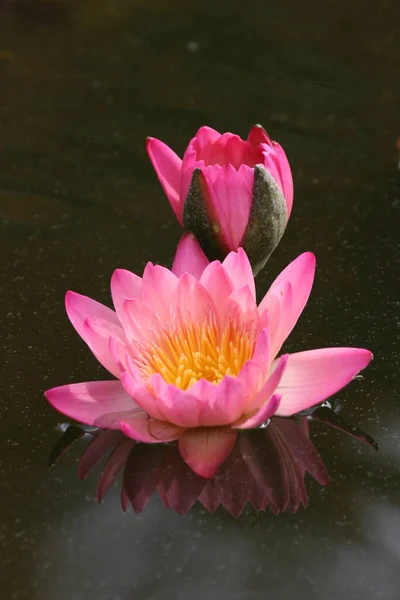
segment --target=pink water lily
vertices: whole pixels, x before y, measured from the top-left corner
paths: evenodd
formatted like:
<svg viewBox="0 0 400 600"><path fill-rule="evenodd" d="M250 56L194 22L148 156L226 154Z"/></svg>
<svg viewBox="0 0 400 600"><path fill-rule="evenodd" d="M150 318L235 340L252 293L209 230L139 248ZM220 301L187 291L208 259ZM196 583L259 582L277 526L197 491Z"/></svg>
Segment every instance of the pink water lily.
<svg viewBox="0 0 400 600"><path fill-rule="evenodd" d="M294 326L307 301L314 279L315 259L312 253L302 254L280 274L257 307L254 280L249 260L242 249L230 253L223 262L208 262L195 239L188 233L180 242L172 270L148 263L141 278L126 270L116 270L112 278L111 289L115 311L87 297L71 292L66 294L66 309L72 324L102 365L118 379L65 385L46 391L47 400L60 412L80 422L123 431L125 435L141 442L153 443L177 440L182 457L192 470L204 477L212 476L231 451L237 436L237 430L257 427L274 415L288 416L317 404L344 386L369 363L372 356L368 350L355 348L327 348L278 356L282 345Z"/></svg>
<svg viewBox="0 0 400 600"><path fill-rule="evenodd" d="M162 141L152 138L147 139L147 151L172 208L181 224L194 233L209 258L214 258L216 246L223 255L240 247L244 248L253 266L259 270L276 246L282 236L292 209L293 197L293 183L290 166L284 151L278 143L272 140L261 126L253 126L246 141L231 133L222 134L209 127L203 126L189 143L182 160Z"/></svg>

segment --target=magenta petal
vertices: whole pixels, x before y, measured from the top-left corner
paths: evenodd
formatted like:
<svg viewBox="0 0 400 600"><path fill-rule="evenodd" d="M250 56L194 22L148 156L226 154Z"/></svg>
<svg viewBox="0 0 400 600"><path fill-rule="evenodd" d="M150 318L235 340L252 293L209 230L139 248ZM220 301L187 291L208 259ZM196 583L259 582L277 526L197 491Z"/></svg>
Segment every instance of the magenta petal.
<svg viewBox="0 0 400 600"><path fill-rule="evenodd" d="M238 429L249 429L257 427L266 421L275 414L279 406L281 397L279 394L274 394L257 412L248 418L243 420L242 419L236 423L233 424L232 427Z"/></svg>
<svg viewBox="0 0 400 600"><path fill-rule="evenodd" d="M125 392L120 381L104 381L88 382L66 385L50 389L45 392L46 400L57 410L63 414L79 422L94 426L98 425L99 420L111 415L119 414L119 421L123 415L124 414L128 415L139 409L130 396ZM119 422L115 422L115 419L111 419L108 428L115 429L119 429Z"/></svg>
<svg viewBox="0 0 400 600"><path fill-rule="evenodd" d="M223 328L226 323L226 318L228 311L229 299L234 289L230 278L225 270L219 261L214 261L209 264L201 275L200 282L206 289L214 301L219 320L220 327Z"/></svg>
<svg viewBox="0 0 400 600"><path fill-rule="evenodd" d="M221 167L208 167L203 172L208 183L211 194L211 199L223 237L228 246L229 250L235 250L239 247L242 240L248 224L252 199L252 190L254 182L254 169L244 164L237 170L230 164L226 164ZM218 174L213 183L214 176L209 177L210 170L217 170Z"/></svg>
<svg viewBox="0 0 400 600"><path fill-rule="evenodd" d="M272 142L274 150L279 161L280 170L284 196L286 201L288 217L289 218L292 209L294 192L292 175L290 165L286 155L282 147L276 142Z"/></svg>
<svg viewBox="0 0 400 600"><path fill-rule="evenodd" d="M251 128L247 140L255 149L261 144L266 144L272 146L272 142L267 133L261 125L256 125Z"/></svg>
<svg viewBox="0 0 400 600"><path fill-rule="evenodd" d="M199 428L190 430L183 434L179 439L179 449L183 459L194 472L203 477L208 478L213 476L219 467L225 460L233 448L238 433L230 428L222 427L211 427L209 428Z"/></svg>
<svg viewBox="0 0 400 600"><path fill-rule="evenodd" d="M230 252L225 259L222 264L229 276L235 289L239 289L246 285L247 285L256 299L255 283L251 265L245 252L241 247L235 252Z"/></svg>
<svg viewBox="0 0 400 600"><path fill-rule="evenodd" d="M182 225L182 216L183 206L180 202L179 193L180 185L182 160L164 143L157 139L149 137L146 144L147 151L150 159L156 172L160 182L167 196L173 210Z"/></svg>
<svg viewBox="0 0 400 600"><path fill-rule="evenodd" d="M172 267L172 271L177 277L181 277L185 273L189 273L197 279L200 279L201 275L209 262L201 248L197 240L192 233L185 233L181 238L178 245Z"/></svg>
<svg viewBox="0 0 400 600"><path fill-rule="evenodd" d="M192 275L185 273L180 278L172 304L171 309L171 321L179 326L183 324L194 323L200 323L207 319L211 319L216 312L215 305L210 295L204 287Z"/></svg>
<svg viewBox="0 0 400 600"><path fill-rule="evenodd" d="M123 305L125 300L129 298L141 298L142 279L135 274L123 269L118 269L114 271L111 280L111 292L115 309L118 316L123 324Z"/></svg>
<svg viewBox="0 0 400 600"><path fill-rule="evenodd" d="M366 349L352 348L327 348L297 353L289 355L287 366L277 390L282 396L281 403L276 415L288 416L311 407L332 395L349 383L359 371L365 368L372 358L372 353Z"/></svg>

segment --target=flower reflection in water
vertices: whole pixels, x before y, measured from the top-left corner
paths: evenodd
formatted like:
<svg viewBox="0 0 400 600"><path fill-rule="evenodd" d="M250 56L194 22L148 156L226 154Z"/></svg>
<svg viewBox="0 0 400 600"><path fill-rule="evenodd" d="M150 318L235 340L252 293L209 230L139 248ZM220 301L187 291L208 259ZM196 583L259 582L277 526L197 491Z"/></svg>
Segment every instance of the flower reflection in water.
<svg viewBox="0 0 400 600"><path fill-rule="evenodd" d="M248 504L258 511L271 510L275 515L287 509L295 513L302 504L305 508L308 503L304 474L309 473L320 485L328 485L329 477L326 468L315 446L309 438L309 417L303 416L297 420L273 416L267 427L240 432L231 453L212 478L206 479L194 473L182 459L176 442L162 445L137 443L115 430L89 430L73 425L69 426L52 451L49 463L54 464L68 449L75 440L89 434L91 439L80 460L79 475L84 480L98 463L108 457L98 482L97 497L100 503L118 475L122 472L121 503L124 510L131 504L135 512L140 514L156 489L163 504L181 515L186 514L197 500L209 511L213 513L221 504L233 517L239 517ZM373 440L361 431L344 423L333 411L325 407L322 415L315 417L374 445Z"/></svg>

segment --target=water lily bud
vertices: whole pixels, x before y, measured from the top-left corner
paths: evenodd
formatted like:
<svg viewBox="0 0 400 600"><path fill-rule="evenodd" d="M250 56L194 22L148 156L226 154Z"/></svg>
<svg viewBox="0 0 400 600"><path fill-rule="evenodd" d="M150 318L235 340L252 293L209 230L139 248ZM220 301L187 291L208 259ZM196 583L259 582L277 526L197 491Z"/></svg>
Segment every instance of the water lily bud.
<svg viewBox="0 0 400 600"><path fill-rule="evenodd" d="M148 153L170 203L180 223L197 236L204 251L209 258L220 258L243 245L249 255L255 272L260 270L281 238L291 211L293 200L293 181L287 157L279 144L271 140L263 128L258 125L252 128L246 141L231 133L221 134L208 127L202 127L189 143L182 161L168 146L158 140L149 137L147 144Z"/></svg>

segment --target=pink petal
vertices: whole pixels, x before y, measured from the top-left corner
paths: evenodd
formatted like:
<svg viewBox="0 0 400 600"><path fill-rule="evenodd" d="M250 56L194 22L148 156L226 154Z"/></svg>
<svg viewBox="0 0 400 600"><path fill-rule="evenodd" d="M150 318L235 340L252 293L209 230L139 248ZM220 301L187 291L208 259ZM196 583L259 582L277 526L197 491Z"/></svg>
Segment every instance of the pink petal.
<svg viewBox="0 0 400 600"><path fill-rule="evenodd" d="M161 419L164 417L160 413L157 407L156 400L146 384L140 384L128 371L121 374L121 379L124 389L142 410L152 417L157 419Z"/></svg>
<svg viewBox="0 0 400 600"><path fill-rule="evenodd" d="M256 301L251 291L247 285L234 291L231 295L229 299L227 314L227 320L233 323L237 329L248 332L252 337L258 335L260 328L260 317Z"/></svg>
<svg viewBox="0 0 400 600"><path fill-rule="evenodd" d="M188 428L196 427L200 425L200 413L203 403L203 401L198 393L192 392L193 386L187 390L183 390L173 385L169 385L164 388L161 394L157 394L157 406L164 419L178 426ZM213 385L206 381L200 385Z"/></svg>
<svg viewBox="0 0 400 600"><path fill-rule="evenodd" d="M192 233L185 233L181 238L177 248L172 267L172 271L177 277L181 277L185 273L189 273L197 279L200 279L201 275L209 262L201 248L197 240Z"/></svg>
<svg viewBox="0 0 400 600"><path fill-rule="evenodd" d="M175 152L160 140L149 137L147 139L146 148L150 159L156 172L160 182L167 196L173 210L182 225L182 216L183 206L180 202L179 191L180 185L182 160L175 154Z"/></svg>
<svg viewBox="0 0 400 600"><path fill-rule="evenodd" d="M208 478L213 476L219 467L225 460L231 451L236 441L237 432L230 428L220 427L212 428L201 428L189 430L179 438L179 449L183 459L194 472L203 477Z"/></svg>
<svg viewBox="0 0 400 600"><path fill-rule="evenodd" d="M283 191L286 202L287 207L288 217L289 218L292 209L294 192L293 185L293 180L290 165L286 155L282 147L276 142L272 142L274 150L279 161L280 172L283 185Z"/></svg>
<svg viewBox="0 0 400 600"><path fill-rule="evenodd" d="M120 322L115 312L109 308L90 298L68 290L65 300L66 311L71 322L77 332L87 344L99 362L114 375L118 376L119 371L109 350L104 348L104 344L100 341L99 345L95 342L99 342L98 338L89 331L86 323L88 317L95 317L109 323L114 330L121 329L121 334L123 335Z"/></svg>
<svg viewBox="0 0 400 600"><path fill-rule="evenodd" d="M359 371L365 368L372 358L371 352L365 349L353 348L326 348L297 353L289 355L288 363L277 390L282 395L281 404L276 414L283 416L288 416L311 407L332 395L349 383Z"/></svg>
<svg viewBox="0 0 400 600"><path fill-rule="evenodd" d="M236 423L233 424L232 427L238 429L249 429L257 427L266 421L275 414L279 406L281 397L279 394L274 394L258 411L251 416L246 419L241 419Z"/></svg>
<svg viewBox="0 0 400 600"><path fill-rule="evenodd" d="M121 269L115 270L111 279L111 292L115 309L119 318L123 323L123 304L126 299L141 298L141 290L142 282L141 278L127 270Z"/></svg>
<svg viewBox="0 0 400 600"><path fill-rule="evenodd" d="M215 143L221 136L219 132L212 128L208 126L202 126L197 132L195 136L189 144L189 146L193 145L195 147L196 151L200 151L206 145L211 143Z"/></svg>
<svg viewBox="0 0 400 600"><path fill-rule="evenodd" d="M267 133L261 125L256 125L251 128L247 140L255 149L261 144L266 144L272 146L272 142Z"/></svg>
<svg viewBox="0 0 400 600"><path fill-rule="evenodd" d="M162 329L162 325L156 313L146 304L140 300L136 299L126 299L123 306L124 320L124 325L125 333L129 343L134 346L136 341L148 343L157 337L157 333Z"/></svg>
<svg viewBox="0 0 400 600"><path fill-rule="evenodd" d="M256 297L256 293L254 277L251 265L245 252L241 247L235 252L230 252L225 259L222 264L225 270L228 274L232 282L235 289L239 289L246 285L249 287L255 299Z"/></svg>
<svg viewBox="0 0 400 600"><path fill-rule="evenodd" d="M149 443L158 443L172 441L178 438L185 431L180 428L172 425L166 422L160 422L149 418L144 412L140 412L127 419L122 420L120 423L120 427L123 433L128 437L140 442Z"/></svg>
<svg viewBox="0 0 400 600"><path fill-rule="evenodd" d="M244 413L247 402L249 392L244 387L241 381L236 378L227 376L216 386L214 386L214 392L203 405L199 419L202 426L208 426L227 425L233 423Z"/></svg>
<svg viewBox="0 0 400 600"><path fill-rule="evenodd" d="M241 165L238 171L230 164L226 164L222 167L216 166L207 167L203 172L209 187L210 197L223 238L225 241L229 250L235 250L239 247L242 240L248 224L252 199L252 191L254 180L254 169L246 165ZM211 170L217 171L217 176L209 174Z"/></svg>
<svg viewBox="0 0 400 600"><path fill-rule="evenodd" d="M212 319L216 312L215 305L210 295L204 287L200 284L198 280L188 273L184 273L180 278L172 304L171 309L171 321L179 326L183 324L189 325L191 324L195 325L206 320Z"/></svg>
<svg viewBox="0 0 400 600"><path fill-rule="evenodd" d="M315 257L311 252L306 252L301 255L286 267L272 284L269 290L259 306L259 311L261 316L266 311L270 312L270 330L272 349L272 356L276 356L283 343L290 333L296 323L306 304L310 294L313 283L315 271ZM287 291L291 288L291 292ZM289 301L288 295L291 297Z"/></svg>
<svg viewBox="0 0 400 600"><path fill-rule="evenodd" d="M279 187L283 195L284 191L282 176L280 167L279 160L272 146L261 144L261 150L262 158L261 163L265 168L272 176Z"/></svg>
<svg viewBox="0 0 400 600"><path fill-rule="evenodd" d="M220 327L222 328L226 322L226 317L228 312L229 298L231 295L234 288L230 278L220 262L216 261L212 261L205 269L200 278L200 282L210 295L214 302L219 320Z"/></svg>
<svg viewBox="0 0 400 600"><path fill-rule="evenodd" d="M85 340L92 352L103 366L118 379L121 373L121 365L116 361L114 356L110 349L110 336L118 340L125 347L126 343L126 339L123 331L121 327L97 317L90 317L85 320L82 331Z"/></svg>
<svg viewBox="0 0 400 600"><path fill-rule="evenodd" d="M246 412L250 412L263 406L274 392L279 391L278 387L287 366L288 360L290 355L286 354L281 356L275 363L273 366L273 371L263 386L255 396L251 399Z"/></svg>
<svg viewBox="0 0 400 600"><path fill-rule="evenodd" d="M149 262L145 268L142 279L142 296L143 300L157 316L161 322L169 320L171 303L178 283L178 278L168 269L162 266L153 264Z"/></svg>
<svg viewBox="0 0 400 600"><path fill-rule="evenodd" d="M108 381L88 382L66 385L50 389L45 392L45 397L54 408L63 414L79 422L100 427L99 421L107 420L107 427L111 429L119 429L119 421L123 415L130 415L139 409L130 396L125 392L120 381L115 381Z"/></svg>

